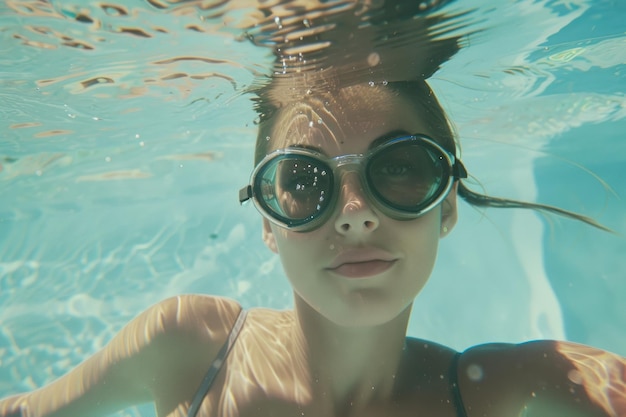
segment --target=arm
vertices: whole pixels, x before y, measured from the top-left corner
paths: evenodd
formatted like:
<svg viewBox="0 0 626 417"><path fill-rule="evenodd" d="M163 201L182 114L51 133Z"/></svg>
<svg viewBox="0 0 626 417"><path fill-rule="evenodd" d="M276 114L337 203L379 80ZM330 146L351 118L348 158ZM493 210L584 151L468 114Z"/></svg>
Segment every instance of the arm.
<svg viewBox="0 0 626 417"><path fill-rule="evenodd" d="M0 400L0 416L5 417L23 417L20 409L21 400L23 395L14 395Z"/></svg>
<svg viewBox="0 0 626 417"><path fill-rule="evenodd" d="M552 416L585 417L620 417L626 415L626 360L616 355L597 349L567 342L538 341L515 345L495 344L478 346L463 353L459 365L459 383L462 397L469 417L515 415L548 417Z"/></svg>
<svg viewBox="0 0 626 417"><path fill-rule="evenodd" d="M191 396L227 334L240 308L235 302L214 297L194 296L182 296L168 299L146 310L121 330L106 347L89 358L67 374L48 385L31 393L14 396L0 401L0 416L19 415L19 409L25 410L24 416L57 416L61 417L82 416L102 416L133 405L157 400L161 403ZM182 385L180 379L186 381Z"/></svg>
<svg viewBox="0 0 626 417"><path fill-rule="evenodd" d="M577 384L583 386L590 400L602 408L606 415L613 416L626 416L626 359L614 354L591 347L565 342L557 342L555 346L557 352L573 365L574 369L568 373L568 379Z"/></svg>

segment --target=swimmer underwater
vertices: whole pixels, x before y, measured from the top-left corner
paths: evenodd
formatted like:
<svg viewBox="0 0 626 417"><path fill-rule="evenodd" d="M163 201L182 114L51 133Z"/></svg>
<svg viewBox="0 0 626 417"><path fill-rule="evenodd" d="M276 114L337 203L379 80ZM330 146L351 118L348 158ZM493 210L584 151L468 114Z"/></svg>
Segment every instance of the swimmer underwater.
<svg viewBox="0 0 626 417"><path fill-rule="evenodd" d="M287 63L276 44L278 74L254 91L260 119L252 180L240 190L240 202L251 200L262 215L262 238L269 249L278 254L294 293L294 309L285 311L256 308L245 311L235 300L205 295L185 295L169 298L147 309L123 328L108 345L61 378L33 392L19 394L0 400L0 417L65 417L104 416L137 404L154 402L158 417L292 417L299 416L332 417L416 416L467 417L578 417L626 417L626 360L615 354L571 342L539 340L520 344L484 344L459 352L433 342L405 336L413 302L431 276L440 239L451 233L457 221L457 196L474 205L536 209L561 214L598 226L593 220L553 207L488 197L471 191L462 182L469 174L462 162L450 123L425 79L458 50L458 38L435 40L426 35L433 23L414 2L393 2L393 6L355 14L359 4L323 16L316 8L305 11L307 26L330 28L310 35L342 47L305 48L309 60ZM385 40L399 34L411 35L416 41L383 48ZM253 41L271 38L275 33L261 29ZM380 36L393 25L394 36ZM371 58L372 45L380 52Z"/></svg>

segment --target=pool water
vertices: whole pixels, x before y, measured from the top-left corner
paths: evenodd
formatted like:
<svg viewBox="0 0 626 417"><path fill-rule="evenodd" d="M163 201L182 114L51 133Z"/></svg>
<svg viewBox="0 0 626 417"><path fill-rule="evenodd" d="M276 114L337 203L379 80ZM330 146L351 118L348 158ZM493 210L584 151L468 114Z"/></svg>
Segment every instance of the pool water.
<svg viewBox="0 0 626 417"><path fill-rule="evenodd" d="M252 3L214 15L196 3L135 0L121 3L5 1L0 6L0 397L43 386L101 348L125 323L148 306L172 295L194 292L234 297L247 307L291 308L292 296L278 259L262 244L260 216L251 205L239 207L236 192L250 179L257 118L246 90L273 69L272 49L254 45L241 36L254 8ZM523 0L504 2L471 0L446 4L438 13L475 9L469 16L467 32L476 29L463 48L432 77L431 84L454 123L463 148L463 161L480 186L493 195L551 204L591 216L617 233L610 234L571 220L519 210L478 210L461 202L459 224L442 242L433 278L416 300L408 333L460 349L489 341L516 342L538 338L569 339L626 355L626 239L626 140L626 35L624 31L626 4L620 0ZM138 407L118 415L155 415L151 407Z"/></svg>

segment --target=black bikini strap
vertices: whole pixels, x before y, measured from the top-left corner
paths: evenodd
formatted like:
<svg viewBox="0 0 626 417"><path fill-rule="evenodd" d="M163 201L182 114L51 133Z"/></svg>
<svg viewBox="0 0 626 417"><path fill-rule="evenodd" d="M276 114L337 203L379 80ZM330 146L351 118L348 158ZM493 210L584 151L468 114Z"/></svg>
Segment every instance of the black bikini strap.
<svg viewBox="0 0 626 417"><path fill-rule="evenodd" d="M458 383L458 364L461 354L460 352L456 352L449 370L449 375L450 387L455 407L457 411L457 417L467 417L467 415L463 402L460 390Z"/></svg>
<svg viewBox="0 0 626 417"><path fill-rule="evenodd" d="M208 392L215 378L219 372L229 353L237 338L244 323L247 314L246 310L242 309L226 341L222 346L216 357L209 368L194 397L188 410L187 417L195 417L205 396Z"/></svg>

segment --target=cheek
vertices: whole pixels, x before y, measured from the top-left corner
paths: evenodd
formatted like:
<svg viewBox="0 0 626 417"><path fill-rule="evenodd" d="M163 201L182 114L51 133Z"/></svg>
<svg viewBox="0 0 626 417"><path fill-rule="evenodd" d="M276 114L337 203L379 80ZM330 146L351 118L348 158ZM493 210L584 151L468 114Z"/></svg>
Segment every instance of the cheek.
<svg viewBox="0 0 626 417"><path fill-rule="evenodd" d="M437 255L440 236L440 212L437 210L418 219L405 222L398 222L396 229L396 242L402 249L409 262L426 276L430 275Z"/></svg>
<svg viewBox="0 0 626 417"><path fill-rule="evenodd" d="M285 270L288 274L298 270L303 271L304 267L308 267L314 261L315 253L316 241L320 237L312 236L315 232L309 233L300 233L289 231L283 228L272 225L272 230L274 235L280 258Z"/></svg>

